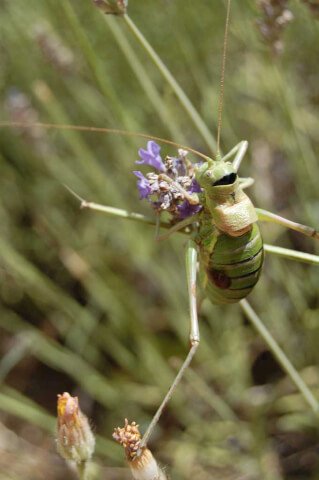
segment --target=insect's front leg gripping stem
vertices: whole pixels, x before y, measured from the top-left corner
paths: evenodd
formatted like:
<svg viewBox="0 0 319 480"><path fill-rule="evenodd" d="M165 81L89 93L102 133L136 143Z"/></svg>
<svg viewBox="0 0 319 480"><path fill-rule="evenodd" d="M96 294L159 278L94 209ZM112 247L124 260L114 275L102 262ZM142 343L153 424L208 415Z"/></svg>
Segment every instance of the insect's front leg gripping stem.
<svg viewBox="0 0 319 480"><path fill-rule="evenodd" d="M180 231L193 223L197 221L198 217L197 215L193 215L193 216L187 218L181 221L169 228L165 234L159 235L156 238L156 240L160 241L168 239L170 236L176 232Z"/></svg>

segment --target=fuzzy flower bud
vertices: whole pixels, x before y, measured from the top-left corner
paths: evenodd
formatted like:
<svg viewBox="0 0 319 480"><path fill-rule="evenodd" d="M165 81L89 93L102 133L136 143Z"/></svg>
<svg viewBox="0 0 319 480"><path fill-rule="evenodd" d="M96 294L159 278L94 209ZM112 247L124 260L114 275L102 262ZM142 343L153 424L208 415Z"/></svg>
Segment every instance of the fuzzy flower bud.
<svg viewBox="0 0 319 480"><path fill-rule="evenodd" d="M113 438L124 447L127 460L134 480L167 480L165 473L160 469L150 450L145 447L141 447L141 435L138 428L139 426L133 421L130 425L126 418L124 428L118 427L114 429Z"/></svg>
<svg viewBox="0 0 319 480"><path fill-rule="evenodd" d="M101 10L106 14L110 14L121 15L126 13L127 8L128 0L93 0L93 3Z"/></svg>
<svg viewBox="0 0 319 480"><path fill-rule="evenodd" d="M57 410L58 417L57 428L57 451L64 459L73 461L79 464L89 461L94 451L95 439L87 418L80 410L77 397L72 397L66 392L61 395L58 395Z"/></svg>

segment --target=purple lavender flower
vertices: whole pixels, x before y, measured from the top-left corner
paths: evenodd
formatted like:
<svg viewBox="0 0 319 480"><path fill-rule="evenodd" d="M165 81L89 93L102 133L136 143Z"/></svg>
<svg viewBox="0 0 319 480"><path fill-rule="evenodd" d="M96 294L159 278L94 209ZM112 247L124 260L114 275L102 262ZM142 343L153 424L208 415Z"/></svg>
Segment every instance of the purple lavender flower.
<svg viewBox="0 0 319 480"><path fill-rule="evenodd" d="M161 157L159 153L160 151L160 146L155 142L151 140L147 142L147 150L140 148L138 152L141 159L140 161L136 161L137 164L149 165L158 170L164 172L166 169Z"/></svg>
<svg viewBox="0 0 319 480"><path fill-rule="evenodd" d="M200 193L202 190L199 184L196 180L194 177L188 191L191 193Z"/></svg>
<svg viewBox="0 0 319 480"><path fill-rule="evenodd" d="M139 171L133 171L133 174L138 178L137 183L137 187L139 191L140 197L141 199L145 199L149 197L152 193L152 190L148 179Z"/></svg>
<svg viewBox="0 0 319 480"><path fill-rule="evenodd" d="M173 157L167 156L164 163L160 155L160 147L155 141L147 141L147 149L139 149L139 155L141 160L135 163L151 166L158 171L148 172L145 177L141 171L133 171L134 175L138 178L137 185L141 199L146 199L152 206L159 213L164 211L170 213L175 221L187 218L196 214L202 209L202 205L191 205L185 198L179 186L191 194L200 193L202 190L195 178L195 173L194 166L186 157L188 151L178 149L178 157ZM161 173L166 172L166 177L162 178Z"/></svg>
<svg viewBox="0 0 319 480"><path fill-rule="evenodd" d="M167 157L165 161L166 171L167 173L175 178L180 177L178 176L183 176L187 175L187 169L183 158L169 157Z"/></svg>
<svg viewBox="0 0 319 480"><path fill-rule="evenodd" d="M196 214L202 209L202 205L191 205L186 199L182 204L178 205L177 208L179 213L179 217L180 219L184 219L190 216L192 216Z"/></svg>

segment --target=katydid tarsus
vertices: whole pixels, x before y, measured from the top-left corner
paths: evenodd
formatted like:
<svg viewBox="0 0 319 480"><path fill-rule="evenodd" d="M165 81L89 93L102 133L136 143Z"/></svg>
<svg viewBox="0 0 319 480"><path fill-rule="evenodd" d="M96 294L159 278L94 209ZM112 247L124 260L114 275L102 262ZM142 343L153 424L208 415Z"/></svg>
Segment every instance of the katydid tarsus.
<svg viewBox="0 0 319 480"><path fill-rule="evenodd" d="M251 179L240 179L237 173L248 147L247 141L241 141L224 156L219 155L218 139L216 157L212 159L188 147L145 134L140 134L103 128L99 129L77 126L40 124L42 127L94 131L104 133L141 136L161 142L171 144L197 154L203 162L192 175L191 180L195 179L201 188L201 192L190 192L181 186L175 178L162 172L160 179L180 191L177 206L184 200L202 207L201 211L179 222L176 215L173 223L159 222L155 219L146 217L138 213L134 213L86 201L77 195L82 207L103 212L114 217L120 217L160 226L167 231L159 237L166 238L173 233L178 232L189 237L186 249L186 266L191 323L191 348L182 366L144 436L143 442L146 443L163 410L173 393L199 345L199 331L197 318L196 285L197 263L199 258L203 270L208 272L205 279L208 295L215 303L230 303L238 301L249 318L267 343L269 347L314 411L318 413L318 403L309 389L249 305L245 298L258 280L262 262L261 240L256 225L257 220L278 224L285 228L291 229L318 240L319 233L313 228L290 221L282 217L258 208L254 208L243 190L252 184ZM264 245L264 251L291 259L308 263L319 264L319 257L273 246ZM239 271L232 276L216 266L218 262L214 259L214 254L221 256L227 242L229 250L224 252L233 268ZM240 248L246 254L244 258L234 260L235 250L237 255ZM234 289L232 283L234 278L243 285ZM241 262L249 267L247 271L242 269ZM218 138L221 132L221 121L219 121ZM227 39L227 30L224 37ZM235 297L233 293L237 290Z"/></svg>

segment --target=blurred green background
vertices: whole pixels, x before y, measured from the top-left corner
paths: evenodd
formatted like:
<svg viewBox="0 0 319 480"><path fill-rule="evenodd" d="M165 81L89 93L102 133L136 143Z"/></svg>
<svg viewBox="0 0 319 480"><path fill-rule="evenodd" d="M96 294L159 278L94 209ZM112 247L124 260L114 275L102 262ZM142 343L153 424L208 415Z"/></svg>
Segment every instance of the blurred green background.
<svg viewBox="0 0 319 480"><path fill-rule="evenodd" d="M77 202L63 187L65 183L86 199L151 215L147 203L139 201L132 170L143 140L98 133L48 130L32 125L35 121L128 129L169 138L207 153L211 152L160 74L121 17L105 17L87 0L2 0L0 7L0 83L2 120L25 122L25 127L0 129L1 152L0 327L0 479L67 479L75 478L55 452L53 432L57 393L66 391L79 396L82 408L91 419L99 439L96 457L100 479L130 478L124 467L124 452L111 439L112 430L126 417L139 423L143 432L173 378L178 362L187 353L189 324L183 250L185 239L177 235L166 242L156 243L154 228L81 210ZM319 479L319 445L318 422L236 305L220 308L203 301L200 318L202 342L192 366L159 423L149 445L159 461L167 467L172 479ZM255 22L267 20L256 2L232 1L222 138L222 150L227 151L243 138L251 144L240 172L257 180L250 192L255 205L310 225L319 225L318 177L319 24L306 2L290 1L285 5L295 17L279 36L285 51L275 57L272 46L264 42ZM224 1L131 0L128 12L172 72L211 130L215 134L225 11ZM318 268L267 256L263 275L249 300L319 399L319 331ZM266 242L313 253L319 248L310 240L267 223L262 229ZM175 154L174 148L162 147L163 154Z"/></svg>

